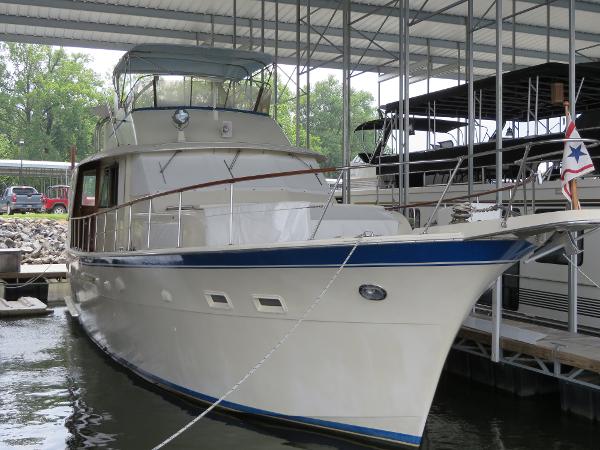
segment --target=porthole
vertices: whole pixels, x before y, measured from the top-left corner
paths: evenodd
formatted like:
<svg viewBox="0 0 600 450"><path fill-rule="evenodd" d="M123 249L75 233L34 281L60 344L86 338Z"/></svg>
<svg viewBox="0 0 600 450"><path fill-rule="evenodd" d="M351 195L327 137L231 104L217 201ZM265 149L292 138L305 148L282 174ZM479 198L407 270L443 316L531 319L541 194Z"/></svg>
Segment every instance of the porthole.
<svg viewBox="0 0 600 450"><path fill-rule="evenodd" d="M220 309L232 309L233 307L231 302L227 294L223 292L205 291L204 294L207 301L210 307Z"/></svg>
<svg viewBox="0 0 600 450"><path fill-rule="evenodd" d="M287 312L287 308L284 301L282 297L275 295L254 295L253 297L256 309L261 312L274 313L283 313Z"/></svg>

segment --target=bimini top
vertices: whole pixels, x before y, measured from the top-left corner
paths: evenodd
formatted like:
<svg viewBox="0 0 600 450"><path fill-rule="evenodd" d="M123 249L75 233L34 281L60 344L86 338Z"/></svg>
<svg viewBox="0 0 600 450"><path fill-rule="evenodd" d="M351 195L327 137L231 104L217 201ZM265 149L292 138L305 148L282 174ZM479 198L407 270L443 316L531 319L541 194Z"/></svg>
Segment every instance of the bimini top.
<svg viewBox="0 0 600 450"><path fill-rule="evenodd" d="M528 100L530 92L530 83L534 86L538 85L538 119L543 119L564 116L564 107L561 102L554 104L551 100L552 83L563 84L565 97L568 91L569 75L569 64L551 62L502 74L503 90L503 121L528 121ZM410 98L410 113L425 116L435 102L436 117L453 117L468 118L468 83L462 85ZM576 86L580 90L577 106L578 113L600 109L600 63L590 62L576 64ZM473 82L473 88L476 96L481 96L477 107L481 112L481 118L485 120L496 120L496 77L489 77ZM385 113L397 113L399 102L397 101L380 107ZM475 114L479 117L479 110Z"/></svg>
<svg viewBox="0 0 600 450"><path fill-rule="evenodd" d="M272 63L272 57L266 53L221 48L167 44L142 44L133 48L124 55L114 69L113 76L117 79L121 74L130 73L142 74L202 76L220 78L231 80L241 80Z"/></svg>

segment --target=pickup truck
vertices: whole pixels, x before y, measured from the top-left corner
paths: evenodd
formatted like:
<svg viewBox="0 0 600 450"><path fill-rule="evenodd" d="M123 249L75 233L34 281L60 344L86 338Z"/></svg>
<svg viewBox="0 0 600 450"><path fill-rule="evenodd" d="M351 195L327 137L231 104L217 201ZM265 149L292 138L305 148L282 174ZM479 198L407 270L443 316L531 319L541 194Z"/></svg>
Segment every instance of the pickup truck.
<svg viewBox="0 0 600 450"><path fill-rule="evenodd" d="M28 211L41 212L43 209L42 196L35 188L28 186L13 186L6 189L0 199L0 213L12 214L15 212L24 212Z"/></svg>

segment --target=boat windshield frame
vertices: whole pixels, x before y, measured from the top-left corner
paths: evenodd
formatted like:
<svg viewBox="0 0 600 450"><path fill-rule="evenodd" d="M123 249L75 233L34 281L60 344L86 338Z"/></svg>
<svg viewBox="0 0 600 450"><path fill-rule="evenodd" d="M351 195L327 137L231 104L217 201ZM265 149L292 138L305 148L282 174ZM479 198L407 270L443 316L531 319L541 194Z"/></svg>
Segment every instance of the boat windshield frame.
<svg viewBox="0 0 600 450"><path fill-rule="evenodd" d="M114 79L114 87L119 107L124 109L128 113L139 110L174 108L223 109L257 113L268 114L270 110L272 65L268 65L241 79L230 79L206 75L138 73L126 71L121 72Z"/></svg>

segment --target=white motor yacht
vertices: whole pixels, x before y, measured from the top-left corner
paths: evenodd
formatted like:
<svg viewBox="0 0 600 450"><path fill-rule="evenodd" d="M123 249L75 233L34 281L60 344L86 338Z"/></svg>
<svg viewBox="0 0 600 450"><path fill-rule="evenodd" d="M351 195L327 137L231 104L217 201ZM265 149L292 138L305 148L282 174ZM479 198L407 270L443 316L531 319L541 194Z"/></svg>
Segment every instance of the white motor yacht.
<svg viewBox="0 0 600 450"><path fill-rule="evenodd" d="M140 376L172 392L204 402L214 402L240 380L281 341L285 340L254 374L220 404L224 408L359 437L415 446L419 446L441 370L457 330L477 299L504 270L558 234L599 226L600 211L562 211L474 223L413 228L404 216L373 205L343 205L333 202L317 152L291 146L278 124L268 115L270 99L269 55L237 50L169 45L140 45L125 54L115 69L116 106L104 109L97 131L98 152L80 163L75 174L70 213L69 270L73 302L83 329L104 352Z"/></svg>

